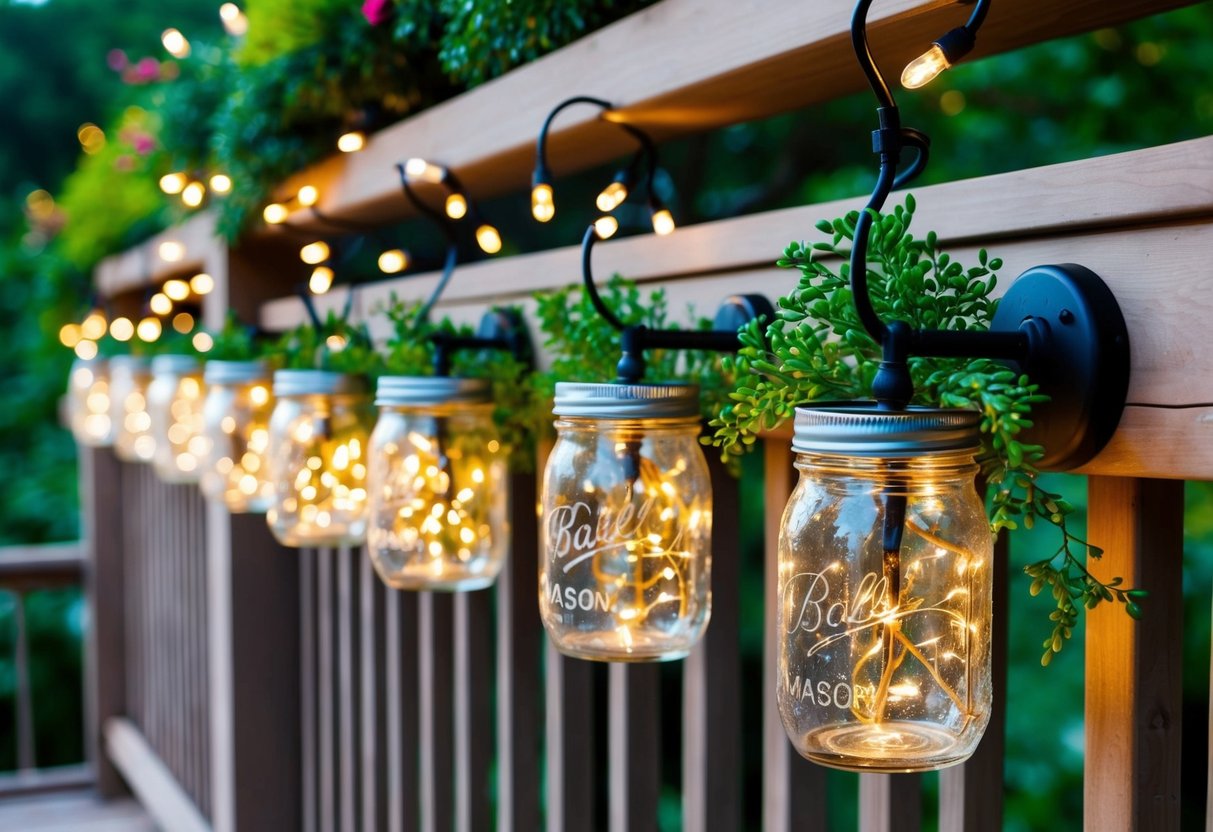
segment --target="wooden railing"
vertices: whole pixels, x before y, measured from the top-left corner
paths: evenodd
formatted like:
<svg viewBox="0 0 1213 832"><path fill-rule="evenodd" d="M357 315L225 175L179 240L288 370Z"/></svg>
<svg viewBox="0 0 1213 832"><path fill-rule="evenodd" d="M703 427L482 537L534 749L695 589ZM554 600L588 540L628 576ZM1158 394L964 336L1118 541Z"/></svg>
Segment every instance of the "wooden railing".
<svg viewBox="0 0 1213 832"><path fill-rule="evenodd" d="M233 516L100 451L86 454L83 489L90 520L94 733L165 828L351 830L548 830L657 828L664 768L681 768L681 828L736 831L757 815L768 832L827 829L826 774L794 753L775 710L774 540L794 476L786 435L762 442L762 493L715 471L713 617L705 642L673 672L642 666L599 666L560 657L543 638L536 610L537 556L534 476L514 475L512 557L496 588L458 596L400 593L381 586L360 549L286 551L273 543L260 516ZM917 225L962 259L984 246L1003 259L1008 278L1040 262L1081 262L1113 288L1129 324L1133 368L1127 409L1112 443L1088 465L1090 538L1107 553L1092 569L1150 589L1150 614L1138 625L1113 608L1093 610L1087 624L1085 824L1091 831L1179 828L1182 479L1213 479L1213 353L1193 339L1213 313L1208 252L1213 249L1213 137L1124 154L917 189ZM582 41L378 134L363 153L328 161L283 185L319 184L328 214L382 223L405 215L390 175L393 163L418 154L450 163L477 197L524 187L534 135L548 108L570 94L599 94L622 105L618 115L666 137L760 117L846 93L861 84L845 41L850 1L665 0ZM670 238L640 237L601 244L597 268L667 289L670 308L708 310L733 291L785 295L794 277L770 265L789 240L811 236L815 221L860 207L853 199L682 228ZM97 284L122 304L145 283L205 268L219 283L204 312L213 326L230 306L276 330L305 320L300 301L286 296L303 268L283 234L252 235L232 249L215 240L211 218L203 215L101 266ZM1001 827L1007 604L997 603L994 632L996 711L976 756L940 775L938 827L947 832ZM492 304L516 303L533 312L533 293L577 282L579 251L571 247L463 266L442 298L438 312L471 324ZM1068 3L996 3L979 46L987 54L1184 5L1176 1L1085 0ZM890 67L947 29L967 11L937 0L877 3L873 44ZM863 775L858 784L860 827L866 832L918 829L925 805L919 776ZM552 158L560 172L585 168L619 153L612 130L573 111L553 137ZM751 578L764 582L764 656L761 679L742 675L740 586ZM428 296L438 275L420 275L360 287L353 310L381 337L387 323L373 310L392 293L409 300ZM742 500L763 500L765 557L747 562L739 530ZM761 745L762 794L747 793L740 779L747 750ZM187 242L187 260L164 264L156 248L166 238ZM998 550L995 590L1005 600L1011 555L1004 541ZM681 709L661 711L673 680L682 686ZM97 773L104 788L120 787L103 757ZM345 306L345 289L317 301L322 309Z"/></svg>

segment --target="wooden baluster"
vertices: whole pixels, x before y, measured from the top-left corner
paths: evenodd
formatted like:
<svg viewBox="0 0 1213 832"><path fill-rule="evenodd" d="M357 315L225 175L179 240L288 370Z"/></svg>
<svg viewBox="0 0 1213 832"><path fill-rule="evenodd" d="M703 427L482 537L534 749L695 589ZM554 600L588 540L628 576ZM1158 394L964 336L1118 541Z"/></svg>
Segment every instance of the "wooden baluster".
<svg viewBox="0 0 1213 832"><path fill-rule="evenodd" d="M860 774L858 795L859 801L859 832L917 832L921 824L921 776L917 774Z"/></svg>
<svg viewBox="0 0 1213 832"><path fill-rule="evenodd" d="M358 787L359 769L358 714L359 704L357 691L359 664L356 623L359 601L353 575L353 559L360 550L342 546L336 550L337 566L337 586L338 690L339 706L338 717L339 815L341 832L356 832L358 828L359 791Z"/></svg>
<svg viewBox="0 0 1213 832"><path fill-rule="evenodd" d="M1143 829L1157 831L1180 828L1180 758L1182 687L1182 598L1183 482L1093 476L1089 480L1089 539L1105 552L1100 560L1089 559L1088 569L1103 582L1122 575L1127 585L1148 590L1143 619L1134 623L1119 604L1104 603L1087 613L1086 657L1086 730L1084 828L1101 832Z"/></svg>
<svg viewBox="0 0 1213 832"><path fill-rule="evenodd" d="M138 598L128 591L137 578L127 561L130 519L124 509L126 484L122 465L108 449L83 449L79 452L83 534L87 544L89 566L85 573L85 585L90 617L85 655L86 669L86 730L85 753L96 774L98 791L102 797L113 797L127 791L102 745L104 726L108 720L132 710L130 696L139 665L137 657L139 618L130 618Z"/></svg>
<svg viewBox="0 0 1213 832"><path fill-rule="evenodd" d="M332 832L338 828L338 791L336 721L338 672L336 662L334 639L335 629L335 578L334 573L336 553L334 549L322 548L317 550L317 655L318 675L316 681L318 692L317 696L319 739L317 746L319 757L319 829L323 832Z"/></svg>
<svg viewBox="0 0 1213 832"><path fill-rule="evenodd" d="M510 475L511 550L497 584L497 648L498 832L529 832L540 828L539 746L542 728L542 702L536 691L541 677L540 658L544 638L537 612L536 588L538 584L538 534L536 513L537 479L534 473Z"/></svg>
<svg viewBox="0 0 1213 832"><path fill-rule="evenodd" d="M420 800L422 832L447 832L453 825L453 771L452 612L452 596L448 593L419 592L418 650L420 683Z"/></svg>
<svg viewBox="0 0 1213 832"><path fill-rule="evenodd" d="M765 560L764 603L763 754L763 832L807 832L826 829L826 808L825 769L811 764L796 752L786 735L779 713L776 699L780 648L777 630L778 578L778 538L782 515L795 481L789 442L785 439L775 438L764 442L765 483L764 500L764 534Z"/></svg>
<svg viewBox="0 0 1213 832"><path fill-rule="evenodd" d="M14 631L15 704L17 728L17 766L19 771L32 771L36 766L33 708L29 675L28 636L25 612L25 600L22 591L9 592L13 599Z"/></svg>
<svg viewBox="0 0 1213 832"><path fill-rule="evenodd" d="M387 706L385 676L386 622L385 603L388 590L379 579L365 550L358 549L358 565L361 601L360 612L361 675L360 685L361 735L361 771L362 829L377 831L385 829L387 822L387 751L388 733L386 715Z"/></svg>
<svg viewBox="0 0 1213 832"><path fill-rule="evenodd" d="M592 663L562 656L548 640L545 649L546 746L547 756L547 832L563 832L592 824L595 816L595 787L598 768L595 756L595 739L592 721L596 712Z"/></svg>
<svg viewBox="0 0 1213 832"><path fill-rule="evenodd" d="M493 759L494 737L492 723L493 637L493 614L491 590L455 593L454 600L455 802L455 829L459 832L475 832L488 829L492 812L489 790L489 772Z"/></svg>
<svg viewBox="0 0 1213 832"><path fill-rule="evenodd" d="M410 832L418 828L420 809L419 737L420 731L419 716L420 681L417 651L412 646L418 644L418 593L388 590L386 609L387 624L385 681L387 698L388 768L388 832Z"/></svg>
<svg viewBox="0 0 1213 832"><path fill-rule="evenodd" d="M741 553L739 534L740 493L738 480L729 474L715 453L708 452L713 489L712 565L712 608L710 625L703 639L685 662L683 701L683 829L693 832L730 831L742 828L741 799L741 670L739 632Z"/></svg>
<svg viewBox="0 0 1213 832"><path fill-rule="evenodd" d="M320 832L319 797L319 758L318 689L320 682L318 667L318 616L317 579L318 562L317 551L312 548L298 551L299 567L299 649L300 657L299 698L301 714L301 753L302 827L305 832Z"/></svg>
<svg viewBox="0 0 1213 832"><path fill-rule="evenodd" d="M609 780L609 829L613 832L643 832L657 829L657 813L661 784L660 707L660 667L656 664L633 664L611 663L608 668Z"/></svg>
<svg viewBox="0 0 1213 832"><path fill-rule="evenodd" d="M1004 532L996 539L991 574L994 592L992 626L992 675L993 701L989 725L973 756L963 764L942 770L940 774L940 832L965 832L969 830L1002 828L1004 763L1007 686L1008 639L1009 543L1008 534Z"/></svg>

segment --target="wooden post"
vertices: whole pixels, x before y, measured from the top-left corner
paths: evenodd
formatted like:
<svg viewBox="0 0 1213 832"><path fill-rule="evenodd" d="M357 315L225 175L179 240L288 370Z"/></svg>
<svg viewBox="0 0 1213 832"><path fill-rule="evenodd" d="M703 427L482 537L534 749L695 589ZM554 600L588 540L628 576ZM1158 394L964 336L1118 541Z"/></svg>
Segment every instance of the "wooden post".
<svg viewBox="0 0 1213 832"><path fill-rule="evenodd" d="M124 561L122 465L108 449L81 449L79 456L84 538L87 549L86 591L90 613L86 659L86 754L96 771L98 792L105 798L126 794L126 788L119 774L103 749L103 731L107 720L125 715L127 663L125 621L126 610Z"/></svg>
<svg viewBox="0 0 1213 832"><path fill-rule="evenodd" d="M765 563L764 600L763 750L763 832L812 832L826 829L826 791L825 769L812 765L795 751L786 734L776 704L779 659L777 633L778 573L778 537L783 512L794 485L795 473L788 439L773 438L763 442L765 455L764 530Z"/></svg>
<svg viewBox="0 0 1213 832"><path fill-rule="evenodd" d="M741 557L738 517L740 508L739 482L728 473L716 454L709 453L713 492L712 561L712 608L710 624L704 638L685 662L683 702L683 828L689 832L730 831L742 828L741 799L742 759L739 620Z"/></svg>
<svg viewBox="0 0 1213 832"><path fill-rule="evenodd" d="M212 816L215 832L302 828L303 803L300 731L302 720L300 701L300 554L275 543L261 514L229 514L222 504L211 502L207 512L211 709L211 760Z"/></svg>
<svg viewBox="0 0 1213 832"><path fill-rule="evenodd" d="M1119 604L1105 603L1088 612L1086 652L1086 746L1084 828L1090 832L1148 829L1157 832L1180 828L1180 759L1182 687L1182 578L1183 482L1093 476L1089 480L1089 542L1105 550L1101 560L1089 559L1087 568L1103 582L1122 575L1127 585L1149 590L1141 622L1133 622Z"/></svg>

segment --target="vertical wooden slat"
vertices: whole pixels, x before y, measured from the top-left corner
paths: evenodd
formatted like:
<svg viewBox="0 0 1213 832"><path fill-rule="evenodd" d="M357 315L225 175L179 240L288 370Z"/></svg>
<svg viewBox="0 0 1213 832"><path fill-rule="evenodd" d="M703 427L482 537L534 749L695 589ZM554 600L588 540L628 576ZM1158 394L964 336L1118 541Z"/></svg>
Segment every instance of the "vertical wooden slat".
<svg viewBox="0 0 1213 832"><path fill-rule="evenodd" d="M790 446L786 439L773 439L764 442L764 538L765 560L764 593L763 772L763 832L807 832L826 829L826 791L825 770L811 764L797 753L786 736L776 703L777 685L783 681L779 679L779 646L776 621L778 596L778 538L782 514L795 482Z"/></svg>
<svg viewBox="0 0 1213 832"><path fill-rule="evenodd" d="M334 645L335 610L334 549L317 549L317 676L315 683L317 690L319 741L317 746L319 755L319 829L325 832L337 829L337 753L335 712L337 707L336 686L337 669Z"/></svg>
<svg viewBox="0 0 1213 832"><path fill-rule="evenodd" d="M859 774L859 832L917 832L921 825L921 776L916 774Z"/></svg>
<svg viewBox="0 0 1213 832"><path fill-rule="evenodd" d="M97 790L105 798L125 793L125 786L103 749L102 731L106 721L128 711L129 682L132 678L128 663L134 659L131 648L136 642L128 636L126 616L132 610L133 600L127 593L130 577L124 557L129 519L124 508L124 474L122 466L108 449L81 449L79 456L84 538L89 552L85 583L90 617L86 655L86 730L85 753L95 769Z"/></svg>
<svg viewBox="0 0 1213 832"><path fill-rule="evenodd" d="M14 607L14 656L17 735L17 762L18 770L32 770L36 767L33 707L30 687L25 600L22 592L12 592Z"/></svg>
<svg viewBox="0 0 1213 832"><path fill-rule="evenodd" d="M613 832L643 832L657 829L657 812L661 783L660 708L660 667L655 664L626 664L613 663L608 667L609 779L609 829Z"/></svg>
<svg viewBox="0 0 1213 832"><path fill-rule="evenodd" d="M537 693L541 670L540 662L543 639L542 626L536 613L536 589L538 582L536 491L536 476L532 474L511 474L510 483L511 550L497 584L497 650L498 832L529 832L540 828L539 744L542 730L542 699Z"/></svg>
<svg viewBox="0 0 1213 832"><path fill-rule="evenodd" d="M492 639L493 614L491 590L456 593L454 599L454 678L455 802L455 829L459 832L473 832L489 829L491 814L489 776L493 758L494 735L492 728L493 644Z"/></svg>
<svg viewBox="0 0 1213 832"><path fill-rule="evenodd" d="M341 546L337 551L337 590L338 682L339 715L338 720L339 736L338 755L339 759L340 825L341 832L356 832L358 825L359 796L357 786L359 772L358 691L358 655L356 625L358 614L358 597L353 575L353 560L359 550Z"/></svg>
<svg viewBox="0 0 1213 832"><path fill-rule="evenodd" d="M420 803L422 832L447 832L453 825L453 769L452 748L453 744L452 639L452 599L450 594L419 593L419 611L418 642L420 702L419 707L420 729Z"/></svg>
<svg viewBox="0 0 1213 832"><path fill-rule="evenodd" d="M361 605L359 610L361 659L360 700L361 724L361 802L362 828L366 830L384 830L387 823L387 761L386 686L384 682L386 627L385 608L386 588L379 579L368 556L359 549L358 565Z"/></svg>
<svg viewBox="0 0 1213 832"><path fill-rule="evenodd" d="M712 608L710 625L704 638L685 662L683 701L683 829L689 832L729 831L741 829L741 675L739 620L741 555L738 522L740 496L737 479L731 476L715 454L709 455L713 489L712 562Z"/></svg>
<svg viewBox="0 0 1213 832"><path fill-rule="evenodd" d="M1182 687L1182 572L1183 482L1095 476L1089 479L1089 537L1092 544L1105 550L1102 559L1087 561L1090 572L1105 582L1120 575L1128 585L1149 590L1143 621L1133 622L1117 604L1103 604L1088 612L1086 654L1086 748L1084 829L1102 832L1137 829L1157 831L1180 828L1180 754Z"/></svg>
<svg viewBox="0 0 1213 832"><path fill-rule="evenodd" d="M418 644L418 595L390 590L387 596L387 615L386 668L388 755L389 832L403 832L418 829L420 809L419 756L419 708L420 688L417 651L411 646Z"/></svg>
<svg viewBox="0 0 1213 832"><path fill-rule="evenodd" d="M319 832L319 761L318 692L319 676L317 656L318 645L317 552L313 548L299 551L299 584L300 604L299 625L301 735L302 819L304 832Z"/></svg>
<svg viewBox="0 0 1213 832"><path fill-rule="evenodd" d="M965 832L969 830L1002 828L1003 794L1008 648L1008 626L1009 538L1004 532L996 539L991 574L993 583L992 658L992 678L993 700L989 725L974 755L965 763L940 771L940 832Z"/></svg>
<svg viewBox="0 0 1213 832"><path fill-rule="evenodd" d="M561 832L579 827L595 817L595 785L600 767L597 762L594 733L587 716L596 712L592 665L588 662L562 656L548 640L546 646L545 659L547 782L547 832Z"/></svg>

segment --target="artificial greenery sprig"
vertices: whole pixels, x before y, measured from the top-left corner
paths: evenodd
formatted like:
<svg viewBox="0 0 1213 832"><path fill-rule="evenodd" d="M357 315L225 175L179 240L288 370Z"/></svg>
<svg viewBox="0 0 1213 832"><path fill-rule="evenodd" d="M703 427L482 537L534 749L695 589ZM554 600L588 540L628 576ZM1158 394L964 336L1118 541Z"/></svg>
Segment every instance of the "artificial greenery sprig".
<svg viewBox="0 0 1213 832"><path fill-rule="evenodd" d="M858 213L816 224L819 231L830 236L829 242L789 244L777 265L801 271L799 285L778 303L777 319L765 327L754 321L741 330L742 349L736 357L725 357L725 368L737 374L738 384L711 424L716 431L710 442L727 455L740 453L760 435L792 417L797 406L816 400L855 400L869 397L882 352L859 321L850 289L848 257ZM977 459L986 482L993 487L991 526L993 533L1042 520L1058 528L1063 540L1054 556L1025 566L1034 596L1047 584L1052 587L1056 608L1051 614L1053 633L1044 643L1043 664L1047 665L1071 635L1080 608L1090 609L1104 601L1124 603L1127 614L1138 618L1144 590L1124 589L1121 577L1103 583L1086 570L1083 557L1099 557L1102 552L1071 533L1067 523L1074 506L1040 486L1037 466L1044 449L1019 440L1020 431L1031 426L1031 408L1047 399L1029 379L988 358L964 359L913 356L908 360L917 404L979 410L983 443ZM874 308L883 319L904 321L914 328L964 330L989 328L998 303L992 296L1001 262L980 250L977 266L967 268L940 250L934 232L919 240L908 232L916 205L909 195L905 204L875 219L869 246L869 286Z"/></svg>
<svg viewBox="0 0 1213 832"><path fill-rule="evenodd" d="M266 356L284 369L316 369L362 375L374 380L383 370L383 357L374 349L365 326L352 324L330 311L320 327L306 323L284 334L277 343L266 351Z"/></svg>

